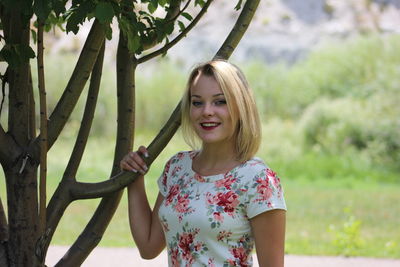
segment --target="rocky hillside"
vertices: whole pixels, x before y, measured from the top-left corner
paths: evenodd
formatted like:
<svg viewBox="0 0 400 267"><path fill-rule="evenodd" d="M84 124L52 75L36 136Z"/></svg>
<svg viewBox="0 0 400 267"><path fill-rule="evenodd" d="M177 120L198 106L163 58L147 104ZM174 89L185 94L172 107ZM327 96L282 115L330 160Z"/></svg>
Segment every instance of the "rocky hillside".
<svg viewBox="0 0 400 267"><path fill-rule="evenodd" d="M306 55L308 51L325 40L330 39L347 38L357 34L375 32L383 34L393 33L400 34L400 0L286 0L261 0L255 17L248 31L233 56L238 61L257 58L271 64L277 61L294 62ZM239 13L234 8L238 0L215 0L205 17L189 35L168 53L169 57L180 62L191 65L195 62L212 57L222 43L229 32ZM86 24L78 36L60 34L49 43L49 48L54 54L64 50L79 50L90 26ZM111 41L108 50L115 51L115 41Z"/></svg>

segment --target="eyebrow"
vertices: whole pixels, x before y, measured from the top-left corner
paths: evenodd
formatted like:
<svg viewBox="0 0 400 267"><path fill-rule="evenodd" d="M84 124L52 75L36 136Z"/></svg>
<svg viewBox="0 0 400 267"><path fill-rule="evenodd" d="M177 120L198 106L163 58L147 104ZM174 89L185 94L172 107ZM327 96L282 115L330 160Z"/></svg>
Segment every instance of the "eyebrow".
<svg viewBox="0 0 400 267"><path fill-rule="evenodd" d="M214 94L213 97L224 96L224 94L222 93L217 93L219 94ZM191 97L201 98L201 96L199 95L191 95Z"/></svg>

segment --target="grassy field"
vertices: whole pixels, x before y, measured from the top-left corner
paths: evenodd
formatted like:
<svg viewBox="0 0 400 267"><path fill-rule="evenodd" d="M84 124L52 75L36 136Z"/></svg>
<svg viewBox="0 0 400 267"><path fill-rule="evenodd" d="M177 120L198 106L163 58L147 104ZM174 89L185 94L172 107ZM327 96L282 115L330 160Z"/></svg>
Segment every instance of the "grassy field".
<svg viewBox="0 0 400 267"><path fill-rule="evenodd" d="M258 61L241 64L255 92L263 126L263 141L259 154L280 176L284 186L288 208L286 252L292 254L345 255L400 258L400 131L400 93L398 83L400 72L400 35L364 36L325 46L312 52L305 60L292 65L267 65ZM182 93L188 71L168 60L168 56L156 65L156 69L137 69L137 116L136 127L140 132L134 144L149 144L152 138L171 113ZM113 145L115 130L115 75L108 70L104 75L91 138L76 179L89 182L107 179L112 165ZM61 136L50 152L48 158L48 196L52 195L65 168L80 121L84 102L80 100ZM53 240L53 244L67 245L72 243L89 220L99 200L85 200L71 204L61 222ZM61 55L46 59L49 72L48 94L49 112L54 107L66 82L65 74L71 72L76 59L75 55ZM124 196L116 214L100 245L105 246L134 246L128 226L126 196ZM178 134L154 163L147 177L147 187L150 200L154 202L157 192L156 181L167 159L178 151L188 149ZM0 176L0 194L4 207L6 203L4 179ZM1 116L0 121L5 125L6 113Z"/></svg>
<svg viewBox="0 0 400 267"><path fill-rule="evenodd" d="M298 173L294 174L287 165L283 164L283 160L274 160L272 156L260 153L273 169L279 173L285 189L285 195L288 207L287 222L286 252L290 254L333 255L352 255L374 257L387 257L400 258L400 206L395 204L400 202L400 185L395 183L381 183L375 179L369 181L361 178L355 179L352 175L346 176L335 175L332 179L323 176L336 173L332 169L321 172L317 167L314 173L311 168L297 169ZM85 200L72 203L61 221L52 243L59 245L68 245L72 243L86 224L100 200ZM97 139L89 142L87 152L83 160L81 169L78 175L78 180L91 181L96 181L107 178L111 164L113 151L113 145L109 142ZM99 246L134 246L128 226L126 193L114 217ZM51 195L58 183L72 146L69 141L65 140L55 145L49 156L49 173L48 194ZM180 139L178 134L153 165L147 177L147 187L150 200L153 204L157 193L156 181L166 160L178 150L188 149ZM317 165L316 158L323 162L321 157L305 157L302 165ZM151 133L137 137L136 143L146 145L149 141ZM0 178L1 198L5 199L4 181ZM343 166L339 166L338 172L344 172ZM322 176L317 179L312 179L315 175ZM298 161L295 166L301 165Z"/></svg>

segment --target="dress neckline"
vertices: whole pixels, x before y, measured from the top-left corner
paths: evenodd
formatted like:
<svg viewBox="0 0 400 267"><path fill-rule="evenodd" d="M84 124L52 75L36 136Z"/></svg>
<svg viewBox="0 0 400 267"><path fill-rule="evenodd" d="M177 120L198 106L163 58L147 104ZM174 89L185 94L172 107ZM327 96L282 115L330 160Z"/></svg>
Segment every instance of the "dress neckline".
<svg viewBox="0 0 400 267"><path fill-rule="evenodd" d="M215 174L211 175L202 175L196 172L193 168L193 160L199 152L200 151L192 151L189 158L190 162L189 167L190 165L190 170L194 175L194 179L199 182L214 182L223 179L230 173L231 173L248 161L241 163L238 164L229 170L224 173Z"/></svg>

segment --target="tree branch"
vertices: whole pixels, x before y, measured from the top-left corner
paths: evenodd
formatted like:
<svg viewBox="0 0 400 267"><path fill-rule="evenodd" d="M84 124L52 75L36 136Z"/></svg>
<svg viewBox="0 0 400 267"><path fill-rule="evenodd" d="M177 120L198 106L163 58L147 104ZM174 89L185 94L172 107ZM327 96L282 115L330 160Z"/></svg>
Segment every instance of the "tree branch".
<svg viewBox="0 0 400 267"><path fill-rule="evenodd" d="M169 7L166 15L164 19L165 20L166 20L165 24L168 24L174 21L179 15L181 11L180 10L180 5L182 1L183 0L172 0ZM147 50L153 47L159 43L157 40L157 36L154 36L153 38L144 44L143 45L143 49L146 50ZM151 28L146 30L147 31L153 30L155 28ZM188 4L192 1L190 0L188 2ZM187 5L183 8L186 9Z"/></svg>
<svg viewBox="0 0 400 267"><path fill-rule="evenodd" d="M90 32L82 50L80 56L73 72L61 98L57 104L49 119L48 130L48 149L50 149L58 137L66 123L76 104L89 77L97 58L98 53L105 39L105 34L102 26L96 19L93 24ZM38 155L38 149L37 142L40 140L36 139L34 145L37 147L32 147L36 156Z"/></svg>
<svg viewBox="0 0 400 267"><path fill-rule="evenodd" d="M1 199L0 200L0 266L8 266L7 257L7 246L6 246L8 239L8 226L7 221L3 207Z"/></svg>
<svg viewBox="0 0 400 267"><path fill-rule="evenodd" d="M2 204L1 197L0 200L0 243L3 243L7 241L9 236L8 225L4 209Z"/></svg>
<svg viewBox="0 0 400 267"><path fill-rule="evenodd" d="M109 180L97 183L77 183L72 186L71 191L71 196L75 199L82 199L103 197L108 195L123 188L135 180L139 175L132 172L120 172ZM149 167L154 160L155 160L172 138L180 125L180 103L179 103L166 123L158 134L147 148L149 153L149 157L143 159Z"/></svg>
<svg viewBox="0 0 400 267"><path fill-rule="evenodd" d="M37 61L38 81L40 109L40 175L39 198L39 206L40 232L42 233L46 227L46 186L47 164L47 114L46 91L45 85L44 64L44 57L43 53L44 49L43 38L43 30L44 24L40 19L38 22L37 45Z"/></svg>
<svg viewBox="0 0 400 267"><path fill-rule="evenodd" d="M10 136L9 134L5 133L5 132L1 124L0 125L0 163L4 166L11 166L16 160L22 152L20 148L16 143Z"/></svg>
<svg viewBox="0 0 400 267"><path fill-rule="evenodd" d="M132 149L134 128L134 105L135 83L134 75L137 65L133 54L129 52L126 41L121 31L120 34L117 53L117 84L118 112L117 119L118 123L117 128L117 141L115 149L113 166L111 176L113 176L120 172L119 163L123 156ZM100 241L119 204L122 194L122 190L107 197L103 198L100 204L89 222L81 234L62 259L58 262L56 266L80 266L90 253L97 245Z"/></svg>
<svg viewBox="0 0 400 267"><path fill-rule="evenodd" d="M247 0L233 28L214 58L220 58L225 59L230 57L234 50L237 46L247 29L252 19L260 1L261 0Z"/></svg>
<svg viewBox="0 0 400 267"><path fill-rule="evenodd" d="M75 178L80 163L87 143L93 120L96 107L102 74L103 62L104 60L105 44L104 40L97 59L92 72L91 77L89 89L87 97L86 104L83 116L77 138L72 152L67 166L62 179Z"/></svg>
<svg viewBox="0 0 400 267"><path fill-rule="evenodd" d="M198 22L201 18L206 12L208 8L213 1L214 0L208 0L204 6L198 14L193 20L178 36L161 48L149 54L138 59L138 64L140 64L149 60L157 56L165 53L172 47L188 34L188 33Z"/></svg>
<svg viewBox="0 0 400 267"><path fill-rule="evenodd" d="M105 48L105 43L103 40L103 44L98 55L95 65L92 72L87 100L81 124L75 145L61 183L54 194L49 204L48 210L49 216L47 216L47 222L48 226L46 232L46 240L42 243L44 248L40 248L42 252L46 252L51 239L65 210L73 200L70 193L70 188L76 183L75 176L78 168L86 145L94 115L101 80L103 63Z"/></svg>

